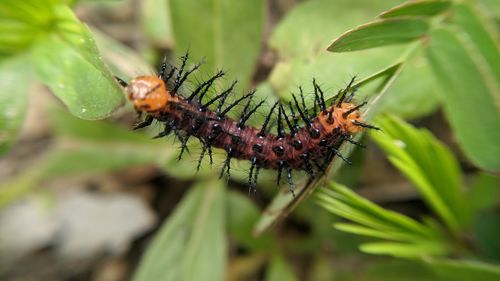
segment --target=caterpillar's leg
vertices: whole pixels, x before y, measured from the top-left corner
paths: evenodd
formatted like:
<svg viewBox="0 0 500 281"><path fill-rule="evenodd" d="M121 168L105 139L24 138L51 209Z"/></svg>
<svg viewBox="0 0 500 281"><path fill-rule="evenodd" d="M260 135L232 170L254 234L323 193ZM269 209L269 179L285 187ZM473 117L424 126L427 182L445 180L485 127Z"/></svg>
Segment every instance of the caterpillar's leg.
<svg viewBox="0 0 500 281"><path fill-rule="evenodd" d="M221 167L221 172L219 176L219 178L221 178L225 175L223 174L226 173L229 179L230 175L230 163L232 155L232 148L228 148L227 152L227 156L225 161L224 162L222 169Z"/></svg>
<svg viewBox="0 0 500 281"><path fill-rule="evenodd" d="M350 165L352 165L352 162L341 154L336 148L332 147L330 147L328 156L325 160L326 163L325 164L327 165L333 160L334 156L338 156L340 158L345 162Z"/></svg>
<svg viewBox="0 0 500 281"><path fill-rule="evenodd" d="M281 159L278 163L279 167L278 169L277 182L277 187L279 188L282 172L282 171L285 166L285 162L282 160Z"/></svg>
<svg viewBox="0 0 500 281"><path fill-rule="evenodd" d="M210 145L209 141L207 140L200 139L203 145L201 154L200 155L197 166L197 172L199 171L202 161L207 150Z"/></svg>
<svg viewBox="0 0 500 281"><path fill-rule="evenodd" d="M164 130L160 133L154 137L152 138L155 139L161 138L167 136L172 132L172 129L173 125L171 121L169 124L166 124Z"/></svg>
<svg viewBox="0 0 500 281"><path fill-rule="evenodd" d="M292 193L293 197L295 197L295 191L294 193L295 187L295 186L292 179L292 170L291 168L287 168L287 173L288 187L289 191Z"/></svg>
<svg viewBox="0 0 500 281"><path fill-rule="evenodd" d="M249 187L248 193L254 192L255 194L256 190L256 177L258 172L257 159L258 158L254 157L251 160L251 165L249 173L248 183ZM254 172L256 176L254 178Z"/></svg>
<svg viewBox="0 0 500 281"><path fill-rule="evenodd" d="M120 85L124 88L128 86L128 83L127 83L123 80L120 78L116 76L114 76L114 77Z"/></svg>
<svg viewBox="0 0 500 281"><path fill-rule="evenodd" d="M139 123L134 126L133 130L135 130L146 127L152 124L154 117L150 115L149 115L147 116L146 116L145 120Z"/></svg>
<svg viewBox="0 0 500 281"><path fill-rule="evenodd" d="M352 121L354 125L365 128L377 130L381 130L381 129L375 126L368 124L364 123L354 120Z"/></svg>
<svg viewBox="0 0 500 281"><path fill-rule="evenodd" d="M179 137L181 141L181 151L178 157L178 160L181 160L182 158L182 154L183 156L184 151L189 151L187 147L187 143L190 137L190 135L188 135L182 138L182 139Z"/></svg>

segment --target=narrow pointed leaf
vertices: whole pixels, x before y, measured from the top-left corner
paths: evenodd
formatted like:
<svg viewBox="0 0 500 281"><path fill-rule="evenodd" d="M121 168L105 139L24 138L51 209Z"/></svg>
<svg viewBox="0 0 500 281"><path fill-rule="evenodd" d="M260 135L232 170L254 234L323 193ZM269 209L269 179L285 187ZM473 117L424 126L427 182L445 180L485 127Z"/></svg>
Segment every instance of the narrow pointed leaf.
<svg viewBox="0 0 500 281"><path fill-rule="evenodd" d="M443 220L452 231L456 233L467 224L470 214L463 190L459 166L457 161L449 150L424 129L418 130L394 117L379 118L377 123L382 129L383 133L372 133L372 137L388 156L390 161L408 177L415 185L425 200Z"/></svg>
<svg viewBox="0 0 500 281"><path fill-rule="evenodd" d="M373 254L385 254L400 257L413 258L427 255L438 256L445 255L448 251L448 246L444 239L444 235L430 226L419 223L410 218L392 211L386 210L381 207L358 195L344 186L337 184L333 184L330 189L322 190L318 195L320 205L329 211L345 219L353 221L355 223L339 223L335 224L335 228L349 233L381 239L385 242L370 243L361 245L361 250Z"/></svg>
<svg viewBox="0 0 500 281"><path fill-rule="evenodd" d="M439 248L439 244L430 243L408 244L400 243L382 242L377 243L365 243L360 246L360 250L366 253L381 255L390 255L397 258L418 258L425 257L430 255L435 256L442 256L446 254L446 250L440 247Z"/></svg>
<svg viewBox="0 0 500 281"><path fill-rule="evenodd" d="M348 52L372 48L389 45L407 43L418 39L427 34L429 27L428 23L426 21L419 19L402 18L400 19L393 19L381 20L362 25L346 32L334 40L328 48L328 51L335 52Z"/></svg>
<svg viewBox="0 0 500 281"><path fill-rule="evenodd" d="M441 1L431 0L429 1L426 0L422 1L409 1L382 13L379 17L384 18L398 17L405 16L434 16L444 12L451 6L451 1Z"/></svg>

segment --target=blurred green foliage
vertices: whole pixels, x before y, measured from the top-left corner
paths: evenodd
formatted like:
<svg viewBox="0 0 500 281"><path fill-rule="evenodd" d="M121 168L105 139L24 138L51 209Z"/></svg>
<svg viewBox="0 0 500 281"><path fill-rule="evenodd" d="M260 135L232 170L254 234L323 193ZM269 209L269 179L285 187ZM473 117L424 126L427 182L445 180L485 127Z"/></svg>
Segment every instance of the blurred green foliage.
<svg viewBox="0 0 500 281"><path fill-rule="evenodd" d="M496 213L499 179L490 173L500 171L500 59L498 38L499 6L496 1L388 1L312 0L299 3L279 21L269 37L269 46L278 58L268 78L259 85L258 95L269 100L274 97L287 101L300 84L308 92L312 76L326 87L330 97L355 74L360 75L360 98L371 101L366 117L385 111L406 118L424 117L442 106L462 152L479 170L473 185L466 184L459 163L448 148L427 131L414 128L397 117L385 117L376 120L383 130L371 135L393 164L412 182L434 214L418 221L376 205L343 186L330 182L330 188L318 193L322 207L351 223L337 222L334 226L341 231L356 234L347 238L324 226L335 220L312 205L302 215L313 222L316 241L284 241L275 233L265 233L258 239L252 236L252 227L261 232L296 208L319 183L302 184L304 192L296 199L281 192L263 214L250 198L229 190L223 182L214 180L213 171L203 165L199 174L193 175L197 153L179 164L176 149L109 123L83 121L106 118L123 105L124 96L112 75L130 77L151 68L135 51L97 31L93 32L75 16L69 5L76 1L50 0L4 0L0 5L0 154L5 154L17 138L27 107L27 95L36 78L49 87L75 117L53 110L52 119L56 133L55 145L21 175L0 184L0 208L33 191L40 182L67 175L100 173L138 165L156 165L175 177L194 179L196 183L157 233L134 276L134 280L222 280L228 271L228 236L248 251L248 267L257 269L268 260L267 280L300 280L285 258L288 250L302 247L319 252L326 237L342 237L340 244L360 244L362 252L410 259L393 263L372 264L368 280L471 280L499 280L499 268L486 263L500 261L497 244L499 217ZM141 0L140 24L150 43L173 49L177 55L189 49L195 60L205 57L206 63L201 75L223 68L240 81L241 92L250 88L263 42L267 3L263 0L248 1L212 0ZM351 280L364 277L362 272L344 274L317 256L318 266L310 276L334 276L335 280ZM246 175L247 165L242 163L234 178L241 181ZM129 67L116 62L116 53L130 61ZM376 238L377 242L357 240L359 235ZM263 173L263 184L273 191L273 186ZM336 160L332 170L337 171L343 162ZM495 19L485 12L484 4Z"/></svg>

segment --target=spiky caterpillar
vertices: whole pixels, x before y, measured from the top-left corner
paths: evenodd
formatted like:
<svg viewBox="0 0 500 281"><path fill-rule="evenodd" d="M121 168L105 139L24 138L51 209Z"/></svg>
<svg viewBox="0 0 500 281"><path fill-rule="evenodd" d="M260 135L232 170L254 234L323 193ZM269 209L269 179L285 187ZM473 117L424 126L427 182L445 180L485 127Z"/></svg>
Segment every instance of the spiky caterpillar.
<svg viewBox="0 0 500 281"><path fill-rule="evenodd" d="M356 106L351 101L354 95L353 78L347 87L339 92L330 105L326 105L323 91L313 79L315 101L314 108L314 115L306 108L302 91L300 91L301 104L293 94L293 102L285 106L278 101L271 107L261 128L244 125L265 101L252 105L253 91L226 105L227 98L232 93L235 83L214 97L205 101L205 96L216 80L223 76L224 72L220 71L209 79L201 83L186 97L179 95L179 89L192 73L199 68L200 63L186 71L187 54L182 57L182 64L178 67L173 67L167 72L167 63L163 63L157 76L140 76L127 83L117 78L126 91L128 98L138 112L147 114L145 120L137 125L135 129L147 127L156 119L166 125L163 131L154 138L164 137L173 132L182 143L180 159L190 137L194 136L200 140L203 146L198 165L198 170L206 152L208 152L212 164L212 147L224 149L227 155L220 177L226 172L229 176L231 158L250 160L249 183L250 188L254 192L260 168L278 170L278 185L283 171L286 171L289 188L293 193L292 170L304 170L312 176L320 175L332 159L337 156L348 162L337 150L345 140L358 145L351 137L365 128L376 128L363 122L358 111L365 103ZM245 105L237 121L225 116L237 105L244 102ZM277 134L269 133L270 120L277 110Z"/></svg>

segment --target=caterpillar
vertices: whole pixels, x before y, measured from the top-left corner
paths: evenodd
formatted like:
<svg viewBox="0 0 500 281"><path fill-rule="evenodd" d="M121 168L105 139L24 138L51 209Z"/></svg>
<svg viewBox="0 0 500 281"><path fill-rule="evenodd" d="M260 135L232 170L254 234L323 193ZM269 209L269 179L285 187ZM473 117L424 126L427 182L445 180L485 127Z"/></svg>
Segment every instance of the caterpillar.
<svg viewBox="0 0 500 281"><path fill-rule="evenodd" d="M289 190L293 195L294 187L291 174L295 170L303 170L313 177L321 175L333 158L337 156L350 163L337 149L345 141L362 146L351 137L366 128L373 129L379 128L363 122L359 110L366 102L356 105L352 101L356 91L353 85L355 77L332 99L330 105L326 104L323 91L313 78L314 106L308 109L305 104L303 91L299 86L299 98L293 93L293 100L285 105L279 101L273 103L260 129L245 124L265 102L253 103L255 91L251 91L229 103L227 99L233 92L236 82L232 83L228 88L210 98L206 98L207 92L214 87L214 83L226 74L222 70L196 86L187 96L181 95L179 90L191 75L200 68L201 62L188 69L187 64L189 53L181 57L180 66L171 66L164 60L157 75L148 75L135 77L128 83L116 77L137 112L146 115L145 119L133 128L138 129L146 127L156 120L164 124L164 130L153 138L161 138L173 133L181 142L180 160L191 136L201 141L202 149L198 162L197 171L207 152L212 165L212 147L224 149L227 156L220 173L221 178L225 173L229 177L232 158L247 160L251 162L248 180L249 190L255 192L260 168L277 170L277 183L280 184L283 171L285 171ZM238 117L234 120L226 115L240 103L243 108ZM271 120L277 113L276 134L271 133Z"/></svg>

